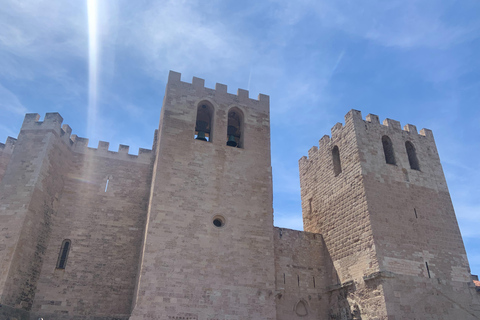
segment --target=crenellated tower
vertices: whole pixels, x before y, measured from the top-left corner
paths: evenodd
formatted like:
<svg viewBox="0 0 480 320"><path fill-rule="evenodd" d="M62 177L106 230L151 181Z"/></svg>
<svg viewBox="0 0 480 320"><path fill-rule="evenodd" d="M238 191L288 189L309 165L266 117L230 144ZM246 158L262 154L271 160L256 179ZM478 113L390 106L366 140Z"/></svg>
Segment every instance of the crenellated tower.
<svg viewBox="0 0 480 320"><path fill-rule="evenodd" d="M269 96L259 95L258 100L248 98L248 91L239 89L237 95L229 94L225 85L216 84L215 90L204 87L204 80L194 77L192 83L181 82L180 73L170 72L162 108L151 192L136 300L131 319L150 319L153 314L156 319L275 319L274 291L275 287L273 236L272 184L270 150Z"/></svg>
<svg viewBox="0 0 480 320"><path fill-rule="evenodd" d="M138 155L128 154L129 147L121 144L118 152L108 151L109 143L100 141L97 149L88 147L88 139L71 135L72 129L67 125L62 125L63 119L58 113L47 113L42 122L39 115L35 113L26 115L17 139L10 138L0 146L0 319L27 319L31 318L64 319L79 317L105 319L114 315L118 319L128 319L135 287L140 249L147 208L153 161L153 151L140 148Z"/></svg>
<svg viewBox="0 0 480 320"><path fill-rule="evenodd" d="M331 137L325 135L320 141L320 146L311 148L307 156L300 159L300 172L302 204L305 231L322 233L339 278L332 281L351 285L348 298L350 304L355 303L368 317L422 319L475 319L475 296L471 296L471 286L469 265L434 140L431 130L423 129L418 133L415 126L408 124L402 129L398 121L387 119L381 125L377 115L368 115L364 121L359 111L351 110L345 117L345 125L339 123L332 128Z"/></svg>

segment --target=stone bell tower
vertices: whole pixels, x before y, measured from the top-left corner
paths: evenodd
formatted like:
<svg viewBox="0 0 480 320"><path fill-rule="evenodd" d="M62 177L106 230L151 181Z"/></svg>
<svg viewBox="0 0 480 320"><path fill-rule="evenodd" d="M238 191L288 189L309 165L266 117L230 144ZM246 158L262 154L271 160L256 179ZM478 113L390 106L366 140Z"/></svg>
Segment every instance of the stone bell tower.
<svg viewBox="0 0 480 320"><path fill-rule="evenodd" d="M368 115L364 121L359 111L351 110L345 117L345 125L338 123L332 129L331 137L325 136L321 139L319 148L313 147L300 161L300 172L303 214L305 231L322 233L339 278L333 281L349 287L347 299L350 306L357 305L361 314L369 318L396 319L478 319L480 308L476 295L471 287L470 272L468 261L433 136L431 130L423 129L418 133L415 126L408 124L402 129L398 121L387 119L381 125L377 115Z"/></svg>
<svg viewBox="0 0 480 320"><path fill-rule="evenodd" d="M181 82L179 73L170 72L161 114L145 236L136 296L131 319L275 319L274 284L272 185L270 151L269 97L261 94L257 100L248 98L248 91L238 89L237 95L229 94L225 85L217 84L215 90L204 87L204 80L194 77L192 83Z"/></svg>

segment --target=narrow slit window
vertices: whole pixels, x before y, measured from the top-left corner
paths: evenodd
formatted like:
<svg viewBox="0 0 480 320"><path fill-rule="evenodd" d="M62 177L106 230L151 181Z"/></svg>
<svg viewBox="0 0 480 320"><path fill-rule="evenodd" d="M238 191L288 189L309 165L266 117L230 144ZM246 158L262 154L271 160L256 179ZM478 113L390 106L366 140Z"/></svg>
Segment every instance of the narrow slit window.
<svg viewBox="0 0 480 320"><path fill-rule="evenodd" d="M106 181L105 190L103 191L107 192L109 181L108 177Z"/></svg>
<svg viewBox="0 0 480 320"><path fill-rule="evenodd" d="M195 133L194 138L197 140L207 141L211 142L212 138L213 124L213 108L209 103L203 102L198 105L197 109L197 113L195 127Z"/></svg>
<svg viewBox="0 0 480 320"><path fill-rule="evenodd" d="M226 145L232 147L243 148L243 114L241 110L235 107L229 110L228 114L227 139Z"/></svg>
<svg viewBox="0 0 480 320"><path fill-rule="evenodd" d="M300 285L299 275L297 275L298 288Z"/></svg>
<svg viewBox="0 0 480 320"><path fill-rule="evenodd" d="M332 150L332 156L334 171L335 176L338 176L342 171L340 159L340 154L338 146L334 146Z"/></svg>
<svg viewBox="0 0 480 320"><path fill-rule="evenodd" d="M410 166L411 169L416 170L420 170L419 163L414 145L409 141L408 140L405 144L406 149Z"/></svg>
<svg viewBox="0 0 480 320"><path fill-rule="evenodd" d="M315 277L313 277L313 286L315 289L316 286Z"/></svg>
<svg viewBox="0 0 480 320"><path fill-rule="evenodd" d="M416 208L414 208L415 217L418 219L418 216Z"/></svg>
<svg viewBox="0 0 480 320"><path fill-rule="evenodd" d="M394 151L393 146L391 139L387 136L383 136L382 138L382 142L385 158L386 163L389 164L395 165L396 164Z"/></svg>
<svg viewBox="0 0 480 320"><path fill-rule="evenodd" d="M428 262L425 262L426 268L428 275L429 278L431 278L430 272L428 264Z"/></svg>
<svg viewBox="0 0 480 320"><path fill-rule="evenodd" d="M69 252L70 250L71 245L71 241L67 239L62 242L62 245L60 250L57 264L57 269L65 269Z"/></svg>
<svg viewBox="0 0 480 320"><path fill-rule="evenodd" d="M286 281L286 277L284 272L283 277L283 282L285 285Z"/></svg>

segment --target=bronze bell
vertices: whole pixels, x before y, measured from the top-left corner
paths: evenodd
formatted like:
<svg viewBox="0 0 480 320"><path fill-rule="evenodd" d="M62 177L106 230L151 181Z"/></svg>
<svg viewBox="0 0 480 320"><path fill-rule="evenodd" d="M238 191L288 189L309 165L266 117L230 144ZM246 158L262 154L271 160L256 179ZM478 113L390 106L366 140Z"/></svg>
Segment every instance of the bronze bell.
<svg viewBox="0 0 480 320"><path fill-rule="evenodd" d="M207 141L205 134L208 124L208 123L204 121L199 120L197 121L196 122L196 130L198 133L196 139L198 140Z"/></svg>
<svg viewBox="0 0 480 320"><path fill-rule="evenodd" d="M237 130L238 129L234 126L229 125L227 128L228 140L226 144L227 146L236 147L237 145L237 141L236 143L235 135Z"/></svg>
<svg viewBox="0 0 480 320"><path fill-rule="evenodd" d="M226 146L236 147L237 145L237 143L235 139L234 135L229 135L229 138L226 144L228 145Z"/></svg>

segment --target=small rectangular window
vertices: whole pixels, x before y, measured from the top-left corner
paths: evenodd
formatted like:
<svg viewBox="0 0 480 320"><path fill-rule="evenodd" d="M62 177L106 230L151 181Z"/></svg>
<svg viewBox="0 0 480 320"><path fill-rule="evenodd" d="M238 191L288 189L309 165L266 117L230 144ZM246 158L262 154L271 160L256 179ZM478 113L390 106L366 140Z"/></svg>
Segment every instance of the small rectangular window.
<svg viewBox="0 0 480 320"><path fill-rule="evenodd" d="M64 240L62 244L57 263L57 269L65 269L69 252L70 248L71 241L67 239L65 240Z"/></svg>
<svg viewBox="0 0 480 320"><path fill-rule="evenodd" d="M425 262L426 267L429 279L430 278L431 278L430 272L428 264L428 262Z"/></svg>

